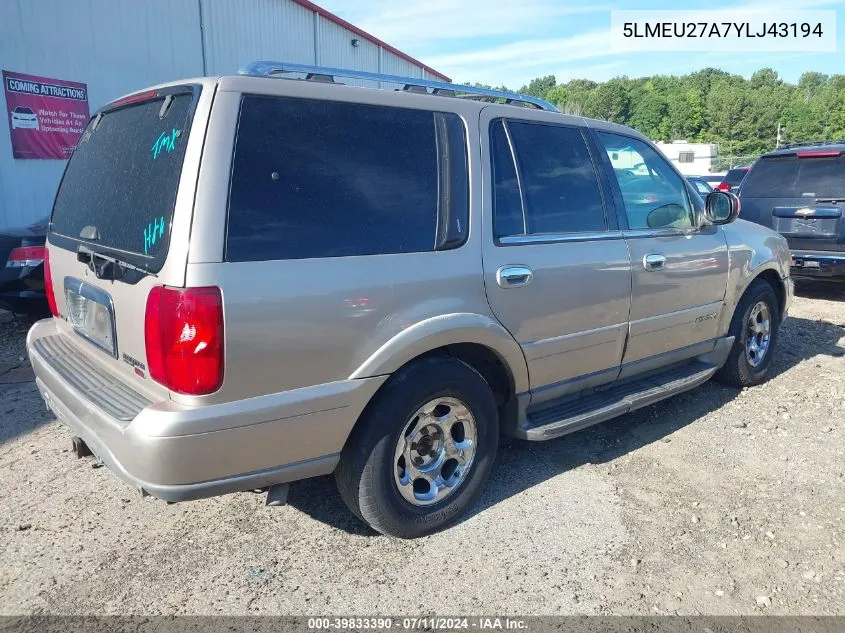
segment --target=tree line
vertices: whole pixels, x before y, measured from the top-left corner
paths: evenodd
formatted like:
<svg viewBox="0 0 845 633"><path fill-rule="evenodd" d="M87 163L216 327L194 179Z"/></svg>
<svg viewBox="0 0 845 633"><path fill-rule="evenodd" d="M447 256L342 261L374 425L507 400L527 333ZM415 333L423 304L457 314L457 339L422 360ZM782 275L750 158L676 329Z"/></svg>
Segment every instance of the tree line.
<svg viewBox="0 0 845 633"><path fill-rule="evenodd" d="M774 149L780 123L782 143L845 139L845 74L828 75L817 72L804 72L797 84L786 83L770 67L759 70L748 79L716 69L708 68L684 76L661 75L639 78L617 77L605 82L577 79L559 85L553 75L533 79L518 91L550 101L566 113L612 121L634 127L654 141L687 140L691 142L719 143L721 155L751 155Z"/></svg>

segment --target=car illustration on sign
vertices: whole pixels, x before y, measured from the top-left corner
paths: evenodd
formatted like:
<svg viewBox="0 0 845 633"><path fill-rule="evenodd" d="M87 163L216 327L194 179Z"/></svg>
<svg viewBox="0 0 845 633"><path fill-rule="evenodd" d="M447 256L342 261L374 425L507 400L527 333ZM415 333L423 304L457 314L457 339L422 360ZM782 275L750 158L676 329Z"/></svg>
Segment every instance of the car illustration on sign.
<svg viewBox="0 0 845 633"><path fill-rule="evenodd" d="M28 107L17 107L11 112L12 120L12 129L31 129L40 130L38 119L34 112Z"/></svg>

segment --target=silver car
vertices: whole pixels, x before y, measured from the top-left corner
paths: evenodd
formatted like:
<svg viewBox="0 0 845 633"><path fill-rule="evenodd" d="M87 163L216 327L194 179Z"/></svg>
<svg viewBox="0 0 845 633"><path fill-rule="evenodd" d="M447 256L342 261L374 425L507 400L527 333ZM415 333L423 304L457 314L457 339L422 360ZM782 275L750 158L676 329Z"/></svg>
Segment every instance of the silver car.
<svg viewBox="0 0 845 633"><path fill-rule="evenodd" d="M72 432L77 455L93 454L142 493L173 502L266 487L270 504L284 503L289 482L333 472L343 499L354 514L381 533L412 538L447 526L472 503L488 479L500 433L532 441L558 437L699 386L714 376L737 387L759 384L767 374L792 294L787 242L769 229L737 220L738 198L720 191L701 199L648 139L628 127L561 114L537 98L415 79L272 63L254 63L235 76L196 79L159 86L117 100L95 113L69 162L54 203L44 273L53 317L35 324L28 335L29 353L45 403ZM629 151L643 168L613 170L609 153ZM384 90L334 82L342 75Z"/></svg>

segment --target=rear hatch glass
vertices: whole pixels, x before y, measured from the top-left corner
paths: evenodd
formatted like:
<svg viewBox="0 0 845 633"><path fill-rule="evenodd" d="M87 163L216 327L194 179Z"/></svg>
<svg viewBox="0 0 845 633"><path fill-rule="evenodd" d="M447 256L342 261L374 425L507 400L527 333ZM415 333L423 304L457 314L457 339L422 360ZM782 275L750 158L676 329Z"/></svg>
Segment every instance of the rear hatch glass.
<svg viewBox="0 0 845 633"><path fill-rule="evenodd" d="M749 174L742 187L742 196L764 198L845 198L845 154L835 152L828 156L803 156L796 154L763 157Z"/></svg>
<svg viewBox="0 0 845 633"><path fill-rule="evenodd" d="M723 182L729 185L733 188L735 188L740 185L748 172L748 169L730 169L724 177Z"/></svg>
<svg viewBox="0 0 845 633"><path fill-rule="evenodd" d="M56 197L52 216L50 241L69 250L76 250L81 243L94 252L110 256L152 273L160 272L167 255L173 211L198 88L183 87L162 92L145 93L137 98L131 97L96 114L88 124L67 166Z"/></svg>
<svg viewBox="0 0 845 633"><path fill-rule="evenodd" d="M845 208L845 155L838 151L799 151L793 153L762 157L749 172L740 191L743 217L772 228L785 236L794 250L809 249L840 249L845 241L845 224L842 219Z"/></svg>

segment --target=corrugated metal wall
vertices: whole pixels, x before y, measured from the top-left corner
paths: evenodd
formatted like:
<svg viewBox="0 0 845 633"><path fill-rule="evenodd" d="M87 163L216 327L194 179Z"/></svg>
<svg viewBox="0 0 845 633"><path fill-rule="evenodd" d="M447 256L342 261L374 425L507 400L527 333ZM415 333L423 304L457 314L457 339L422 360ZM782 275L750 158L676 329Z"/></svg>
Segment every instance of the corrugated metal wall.
<svg viewBox="0 0 845 633"><path fill-rule="evenodd" d="M92 112L103 103L137 88L159 82L202 74L202 63L198 8L196 0L147 0L143 2L128 0L91 0L83 3L64 0L1 0L0 5L0 65L4 70L86 83L88 87L89 107ZM13 159L8 124L9 113L3 96L4 119L0 124L0 226L25 224L48 214L66 161Z"/></svg>
<svg viewBox="0 0 845 633"><path fill-rule="evenodd" d="M259 59L272 59L436 79L431 73L291 0L89 0L85 2L62 0L0 0L0 69L88 84L90 111L123 94L148 85L202 75L234 74L243 63ZM27 224L49 213L65 161L13 159L7 121L0 124L0 226ZM358 39L358 47L351 46L352 39Z"/></svg>
<svg viewBox="0 0 845 633"><path fill-rule="evenodd" d="M251 0L247 3L237 0L201 0L207 71L209 75L234 74L242 64L254 60L283 60L296 63L315 64L314 27L314 13L290 0Z"/></svg>

